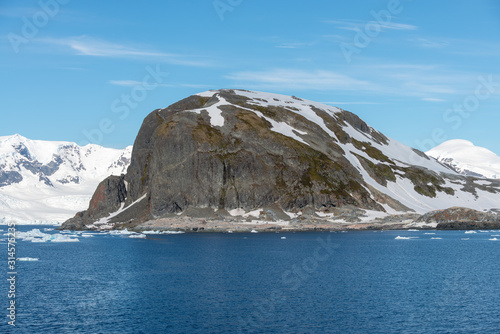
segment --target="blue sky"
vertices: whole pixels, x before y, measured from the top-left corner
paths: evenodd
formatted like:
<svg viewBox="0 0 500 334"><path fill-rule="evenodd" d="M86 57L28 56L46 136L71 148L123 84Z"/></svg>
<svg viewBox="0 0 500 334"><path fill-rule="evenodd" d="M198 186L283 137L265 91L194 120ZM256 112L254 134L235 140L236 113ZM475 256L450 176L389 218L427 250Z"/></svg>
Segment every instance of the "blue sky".
<svg viewBox="0 0 500 334"><path fill-rule="evenodd" d="M499 126L500 122L500 2L491 0L467 1L388 0L384 1L270 1L266 0L102 1L49 0L16 2L0 0L0 109L2 113L0 135L20 134L32 139L75 141L80 144L91 142L119 149L132 144L144 117L154 109L162 108L197 92L220 88L243 88L292 95L337 106L355 113L383 133L410 146L426 150L448 139L466 139L500 154Z"/></svg>

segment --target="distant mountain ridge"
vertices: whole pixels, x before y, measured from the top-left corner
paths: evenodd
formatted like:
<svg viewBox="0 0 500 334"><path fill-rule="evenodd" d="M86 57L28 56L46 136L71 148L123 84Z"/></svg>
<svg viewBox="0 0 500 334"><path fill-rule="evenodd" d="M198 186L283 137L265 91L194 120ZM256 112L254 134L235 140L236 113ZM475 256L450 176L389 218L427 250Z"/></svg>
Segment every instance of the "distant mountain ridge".
<svg viewBox="0 0 500 334"><path fill-rule="evenodd" d="M110 175L120 175L125 173L130 163L132 147L130 146L123 150L113 149L91 144L82 147L75 143L34 140L28 139L18 134L0 137L0 220L13 219L24 223L33 222L62 222L77 211L83 209L90 198L94 189L99 182Z"/></svg>
<svg viewBox="0 0 500 334"><path fill-rule="evenodd" d="M66 222L63 227L73 229L135 228L148 221L181 216L248 219L252 216L264 220L277 217L293 219L306 213L315 216L327 217L338 208L353 207L375 212L394 213L414 212L421 213L458 206L481 210L487 210L498 207L500 202L500 182L466 177L420 152L387 137L367 124L353 113L338 108L292 96L242 90L223 89L204 92L186 98L166 108L155 110L146 117L135 140L130 167L124 177L110 177L102 181L96 189L87 209Z"/></svg>
<svg viewBox="0 0 500 334"><path fill-rule="evenodd" d="M495 179L500 179L500 157L493 152L483 147L476 146L471 142L466 140L457 139L447 141L428 151L426 154L436 159L440 162L452 168L459 173L464 175Z"/></svg>

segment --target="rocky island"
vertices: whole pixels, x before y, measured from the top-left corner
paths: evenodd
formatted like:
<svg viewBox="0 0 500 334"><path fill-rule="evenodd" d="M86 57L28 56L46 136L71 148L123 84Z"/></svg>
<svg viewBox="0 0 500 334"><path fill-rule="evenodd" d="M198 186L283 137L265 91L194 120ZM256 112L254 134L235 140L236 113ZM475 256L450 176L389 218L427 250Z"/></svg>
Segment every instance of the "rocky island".
<svg viewBox="0 0 500 334"><path fill-rule="evenodd" d="M353 113L331 106L290 96L240 90L222 89L193 95L166 108L155 110L146 117L134 143L130 166L125 175L108 177L99 184L86 210L65 222L60 229L92 230L127 229L137 230L218 231L330 230L352 228L467 228L468 216L497 225L499 220L494 210L500 206L500 181L461 175L423 153L387 137L367 124ZM428 213L436 210L451 210L440 215Z"/></svg>

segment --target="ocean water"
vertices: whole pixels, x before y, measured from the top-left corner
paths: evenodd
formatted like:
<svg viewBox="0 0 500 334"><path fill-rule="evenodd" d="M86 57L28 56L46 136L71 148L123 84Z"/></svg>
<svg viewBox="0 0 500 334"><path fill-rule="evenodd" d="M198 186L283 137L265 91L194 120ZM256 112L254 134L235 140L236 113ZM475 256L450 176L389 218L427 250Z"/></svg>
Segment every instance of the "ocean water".
<svg viewBox="0 0 500 334"><path fill-rule="evenodd" d="M500 241L489 240L500 233L492 231L466 234L462 231L365 231L341 233L294 233L149 235L147 239L132 239L125 236L98 235L87 238L79 237L80 242L66 243L17 241L16 256L38 258L38 261L16 261L16 327L9 326L7 315L9 284L5 278L0 285L0 301L3 312L0 332L13 333L439 333L500 333ZM0 246L4 271L7 279L7 244L3 235ZM35 227L17 226L17 230L26 231Z"/></svg>

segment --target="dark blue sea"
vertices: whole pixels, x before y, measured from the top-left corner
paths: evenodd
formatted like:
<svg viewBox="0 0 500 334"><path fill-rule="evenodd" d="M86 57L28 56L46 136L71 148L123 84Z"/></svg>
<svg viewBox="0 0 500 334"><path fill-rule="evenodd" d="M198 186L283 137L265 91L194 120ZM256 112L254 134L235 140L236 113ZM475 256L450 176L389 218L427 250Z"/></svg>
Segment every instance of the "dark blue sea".
<svg viewBox="0 0 500 334"><path fill-rule="evenodd" d="M294 233L149 235L147 239L132 239L125 236L98 235L70 243L16 241L16 258L31 257L39 261L16 261L15 301L16 309L15 327L8 325L9 291L6 236L0 243L4 276L0 288L0 300L3 312L0 332L27 333L500 333L500 241L490 240L500 233L492 231L467 234L462 231L409 231L350 232L344 233ZM16 226L19 231L48 227ZM396 239L397 235L412 239Z"/></svg>

